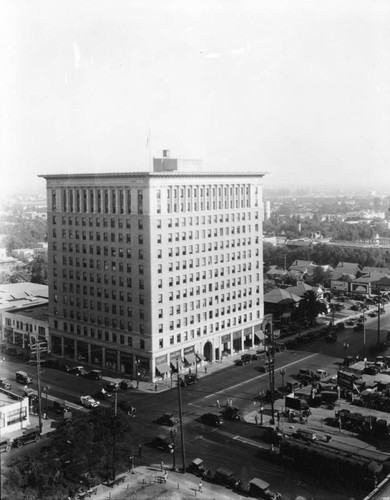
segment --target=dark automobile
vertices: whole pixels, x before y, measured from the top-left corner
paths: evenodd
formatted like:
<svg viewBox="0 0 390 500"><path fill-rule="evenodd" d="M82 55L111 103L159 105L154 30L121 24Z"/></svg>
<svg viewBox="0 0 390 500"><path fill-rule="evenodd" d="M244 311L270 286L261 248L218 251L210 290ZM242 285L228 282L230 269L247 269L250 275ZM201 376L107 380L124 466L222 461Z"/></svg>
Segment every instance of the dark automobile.
<svg viewBox="0 0 390 500"><path fill-rule="evenodd" d="M243 418L238 407L227 407L224 412L223 415L223 417L229 420L234 421L243 421Z"/></svg>
<svg viewBox="0 0 390 500"><path fill-rule="evenodd" d="M337 340L337 334L333 333L329 334L328 334L325 339L326 342L336 342Z"/></svg>
<svg viewBox="0 0 390 500"><path fill-rule="evenodd" d="M187 387L189 385L194 384L198 382L198 378L196 374L189 373L189 374L184 375L184 378L181 378L181 382L180 380L181 386Z"/></svg>
<svg viewBox="0 0 390 500"><path fill-rule="evenodd" d="M67 402L59 400L60 401L54 400L53 403L53 407L56 412L60 414L64 414L70 411L70 408Z"/></svg>
<svg viewBox="0 0 390 500"><path fill-rule="evenodd" d="M93 369L84 375L85 377L89 379L98 381L102 379L102 372L101 370Z"/></svg>
<svg viewBox="0 0 390 500"><path fill-rule="evenodd" d="M252 363L251 362L251 355L249 354L243 354L237 364L243 365Z"/></svg>
<svg viewBox="0 0 390 500"><path fill-rule="evenodd" d="M234 476L232 471L228 469L222 468L220 468L216 470L214 477L214 481L219 484L227 487L234 488L238 481Z"/></svg>
<svg viewBox="0 0 390 500"><path fill-rule="evenodd" d="M103 388L102 389L94 394L93 393L93 398L99 400L107 400L112 398L112 394L108 392Z"/></svg>
<svg viewBox="0 0 390 500"><path fill-rule="evenodd" d="M157 448L163 451L169 452L172 448L172 446L171 441L169 437L164 435L160 435L154 438L153 438L150 444L152 447Z"/></svg>
<svg viewBox="0 0 390 500"><path fill-rule="evenodd" d="M223 419L220 415L211 413L207 413L202 415L200 419L202 423L216 427L218 427L223 424Z"/></svg>
<svg viewBox="0 0 390 500"><path fill-rule="evenodd" d="M203 465L203 460L199 458L196 458L192 460L191 464L187 467L187 471L197 476L202 477L206 477L210 475L210 470L205 468L204 463Z"/></svg>
<svg viewBox="0 0 390 500"><path fill-rule="evenodd" d="M72 375L79 376L87 376L85 375L89 372L82 366L74 366L76 367L71 367L68 369L68 373Z"/></svg>
<svg viewBox="0 0 390 500"><path fill-rule="evenodd" d="M3 438L0 442L0 452L8 452L10 451L12 446L9 438Z"/></svg>
<svg viewBox="0 0 390 500"><path fill-rule="evenodd" d="M172 413L165 413L156 420L156 423L160 425L164 425L173 427L175 425L178 423L178 420L176 419Z"/></svg>
<svg viewBox="0 0 390 500"><path fill-rule="evenodd" d="M122 401L118 402L118 408L119 408L130 416L131 416L135 417L136 413L136 410L134 406L130 402L126 401Z"/></svg>
<svg viewBox="0 0 390 500"><path fill-rule="evenodd" d="M104 384L104 389L109 392L117 392L119 388L119 383L115 382L108 382L105 386Z"/></svg>
<svg viewBox="0 0 390 500"><path fill-rule="evenodd" d="M24 445L28 443L35 442L39 442L40 438L40 433L41 435L39 428L35 428L31 429L26 429L21 436L15 438L13 442L14 446L18 447L22 447Z"/></svg>
<svg viewBox="0 0 390 500"><path fill-rule="evenodd" d="M131 380L127 379L122 379L120 383L120 388L125 390L128 389L133 388L133 384Z"/></svg>
<svg viewBox="0 0 390 500"><path fill-rule="evenodd" d="M10 383L5 379L0 379L0 387L5 389L8 390L12 388L12 384Z"/></svg>

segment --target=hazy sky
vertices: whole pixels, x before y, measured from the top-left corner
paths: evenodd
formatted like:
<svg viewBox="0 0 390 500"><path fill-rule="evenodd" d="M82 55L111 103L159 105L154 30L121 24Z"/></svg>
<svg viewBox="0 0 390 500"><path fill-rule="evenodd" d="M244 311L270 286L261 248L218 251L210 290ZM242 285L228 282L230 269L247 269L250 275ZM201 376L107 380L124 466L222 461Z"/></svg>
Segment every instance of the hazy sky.
<svg viewBox="0 0 390 500"><path fill-rule="evenodd" d="M386 0L288 0L236 0L2 0L0 27L1 98L0 151L2 189L45 187L45 182L37 174L85 172L145 171L149 169L149 149L145 146L150 131L150 156L160 156L163 148L171 149L173 156L203 159L205 171L266 171L270 173L264 182L270 185L287 184L379 186L390 191L390 2Z"/></svg>

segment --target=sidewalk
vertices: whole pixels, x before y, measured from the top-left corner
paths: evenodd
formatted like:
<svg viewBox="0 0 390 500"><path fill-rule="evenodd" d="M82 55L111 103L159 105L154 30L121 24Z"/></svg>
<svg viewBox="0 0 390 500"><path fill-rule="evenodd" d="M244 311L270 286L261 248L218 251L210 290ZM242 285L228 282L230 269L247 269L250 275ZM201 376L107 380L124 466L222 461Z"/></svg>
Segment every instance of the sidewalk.
<svg viewBox="0 0 390 500"><path fill-rule="evenodd" d="M167 483L161 483L156 481L162 476L160 464L154 464L150 466L140 466L135 468L133 473L128 472L119 476L124 478L124 482L113 487L102 485L96 486L96 493L91 496L92 500L107 500L111 499L122 500L133 498L139 500L160 499L179 500L191 498L225 500L233 499L237 500L247 498L236 493L222 486L202 481L202 492L199 491L200 478L189 473L183 474L179 472L168 471ZM77 496L74 498L89 498L86 496Z"/></svg>

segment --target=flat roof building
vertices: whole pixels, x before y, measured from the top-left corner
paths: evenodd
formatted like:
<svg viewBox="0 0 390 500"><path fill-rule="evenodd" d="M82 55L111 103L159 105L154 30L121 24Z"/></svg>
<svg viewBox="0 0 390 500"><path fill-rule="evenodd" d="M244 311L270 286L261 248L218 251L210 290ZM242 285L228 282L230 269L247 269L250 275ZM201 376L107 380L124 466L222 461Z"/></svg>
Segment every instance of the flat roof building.
<svg viewBox="0 0 390 500"><path fill-rule="evenodd" d="M148 380L169 375L178 362L182 369L204 359L213 361L233 352L263 341L262 208L262 173L199 173L199 162L183 160L175 161L166 151L161 159L154 159L154 172L101 174L46 175L48 203L49 321L52 352L87 360L91 363ZM197 172L190 171L191 164Z"/></svg>

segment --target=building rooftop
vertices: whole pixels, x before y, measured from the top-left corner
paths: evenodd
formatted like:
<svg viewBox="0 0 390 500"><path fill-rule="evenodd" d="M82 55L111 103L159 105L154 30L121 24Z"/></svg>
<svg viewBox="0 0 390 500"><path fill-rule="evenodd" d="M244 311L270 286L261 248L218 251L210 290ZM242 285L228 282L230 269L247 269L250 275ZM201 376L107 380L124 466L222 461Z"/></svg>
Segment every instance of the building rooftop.
<svg viewBox="0 0 390 500"><path fill-rule="evenodd" d="M225 178L234 177L264 177L269 172L191 172L169 171L163 171L161 172L134 172L112 173L100 173L56 174L42 174L38 176L47 179L45 180L74 179L94 179L117 178L132 178L147 177L151 178L172 177L227 177Z"/></svg>
<svg viewBox="0 0 390 500"><path fill-rule="evenodd" d="M7 312L30 319L38 321L48 321L48 317L49 313L47 303L43 304L37 305L36 306L19 309L12 310Z"/></svg>

